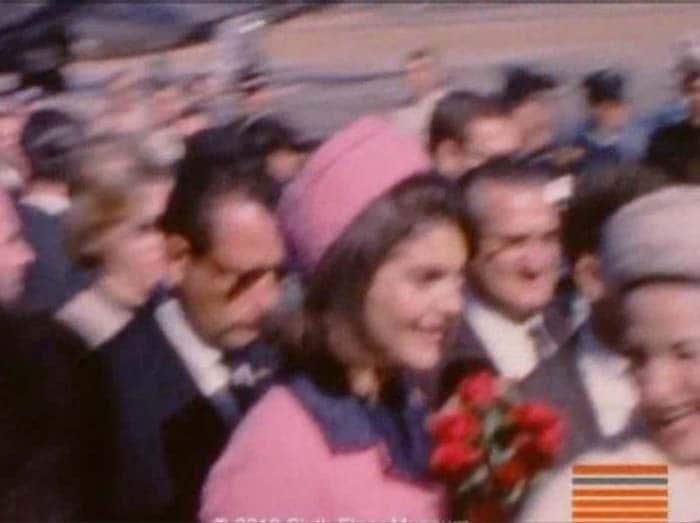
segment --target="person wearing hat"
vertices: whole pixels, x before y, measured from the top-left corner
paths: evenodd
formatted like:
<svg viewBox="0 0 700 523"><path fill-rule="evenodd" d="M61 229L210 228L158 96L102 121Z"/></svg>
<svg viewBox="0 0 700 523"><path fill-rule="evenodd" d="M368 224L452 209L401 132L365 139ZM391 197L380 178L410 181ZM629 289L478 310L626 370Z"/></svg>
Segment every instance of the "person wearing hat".
<svg viewBox="0 0 700 523"><path fill-rule="evenodd" d="M598 449L581 457L578 463L615 464L667 464L669 488L668 509L659 509L666 521L695 522L700 520L700 505L697 501L697 485L700 480L700 276L700 245L697 235L688 234L688 227L700 223L700 188L683 185L677 185L658 190L635 200L622 207L604 226L602 240L602 278L620 296L623 321L622 346L630 360L630 373L636 385L640 410L646 421L648 436L636 439L615 450ZM571 518L571 470L567 465L552 481L525 512L522 521L563 521Z"/></svg>
<svg viewBox="0 0 700 523"><path fill-rule="evenodd" d="M429 160L417 140L401 132L383 118L370 115L333 135L310 159L304 172L284 191L279 210L281 222L308 286L304 307L305 327L290 376L283 384L272 388L241 424L210 473L202 495L201 520L276 519L383 521L444 521L448 508L445 490L428 476L430 443L425 426L428 402L414 382L415 374L432 370L442 358L443 345L460 313L469 235L448 181L436 175L413 176L429 168Z"/></svg>
<svg viewBox="0 0 700 523"><path fill-rule="evenodd" d="M615 165L625 161L631 161L642 153L633 149L633 145L624 133L628 130L630 119L630 107L625 90L625 79L621 72L611 69L603 69L588 74L581 83L582 87L585 92L588 118L577 132L572 145L582 150L582 155L575 164L575 171L582 172L609 165Z"/></svg>
<svg viewBox="0 0 700 523"><path fill-rule="evenodd" d="M666 175L655 170L635 165L608 166L595 175L576 178L573 195L564 214L562 239L565 255L571 266L571 274L579 297L586 305L588 313L583 323L554 356L543 363L520 384L520 390L527 398L544 400L553 403L568 417L569 434L559 461L563 463L601 444L609 446L621 445L640 431L640 424L634 410L636 398L628 373L628 363L622 352L620 307L618 297L601 279L601 252L602 230L607 220L623 205L642 195L658 189L670 183Z"/></svg>
<svg viewBox="0 0 700 523"><path fill-rule="evenodd" d="M645 160L649 163L667 169L674 174L679 181L698 181L700 162L700 48L690 46L683 54L677 65L677 69L680 76L680 85L687 109L687 116L681 121L658 129L651 136L646 152Z"/></svg>

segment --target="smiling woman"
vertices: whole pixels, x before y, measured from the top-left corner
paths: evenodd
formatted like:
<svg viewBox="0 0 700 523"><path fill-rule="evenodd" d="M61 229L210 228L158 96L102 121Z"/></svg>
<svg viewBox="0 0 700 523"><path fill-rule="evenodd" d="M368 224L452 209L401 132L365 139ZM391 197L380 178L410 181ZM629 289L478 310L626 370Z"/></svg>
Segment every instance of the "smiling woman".
<svg viewBox="0 0 700 523"><path fill-rule="evenodd" d="M408 375L434 368L441 358L442 347L460 312L464 270L468 254L468 233L449 181L436 176L415 174L425 169L427 160L419 145L381 119L370 117L359 121L330 139L309 161L307 169L284 193L280 208L282 224L309 286L305 304L306 324L301 351L286 383L271 390L238 429L206 482L200 516L203 520L270 517L341 518L384 521L392 519L435 520L446 516L445 492L427 476L430 441L425 429L426 403ZM352 180L339 195L336 186L351 175Z"/></svg>
<svg viewBox="0 0 700 523"><path fill-rule="evenodd" d="M697 234L688 234L685 225L700 219L700 189L688 186L674 186L656 191L625 205L607 222L603 231L603 274L606 284L621 296L623 319L623 345L631 360L631 373L636 382L640 409L647 423L649 438L633 440L612 450L607 448L587 454L576 461L581 464L622 465L663 465L668 472L668 501L663 500L663 510L658 513L665 521L700 521L700 506L697 502L697 484L700 479L700 312L700 244ZM533 502L522 521L564 520L570 517L576 493L572 491L571 470L567 468L561 472ZM642 480L626 477L620 478L587 479L588 484L614 484L643 485ZM606 516L606 520L623 517L612 509ZM638 500L627 500L628 507L641 507ZM646 479L647 486L656 484L654 479ZM586 478L573 481L583 483Z"/></svg>

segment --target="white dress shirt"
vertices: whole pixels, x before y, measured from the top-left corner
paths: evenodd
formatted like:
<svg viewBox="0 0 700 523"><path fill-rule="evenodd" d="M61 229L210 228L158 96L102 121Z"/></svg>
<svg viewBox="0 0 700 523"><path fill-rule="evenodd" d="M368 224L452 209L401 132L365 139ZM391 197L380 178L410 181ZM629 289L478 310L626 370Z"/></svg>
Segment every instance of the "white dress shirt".
<svg viewBox="0 0 700 523"><path fill-rule="evenodd" d="M210 397L229 385L231 379L229 367L224 364L222 351L206 343L194 330L187 319L178 300L172 299L158 306L155 313L156 319L162 331L182 361L202 395Z"/></svg>
<svg viewBox="0 0 700 523"><path fill-rule="evenodd" d="M627 425L637 403L637 395L628 371L629 364L626 358L602 344L593 333L589 323L582 330L576 347L577 355L577 364L584 386L594 410L600 431L604 436L613 436L623 431Z"/></svg>
<svg viewBox="0 0 700 523"><path fill-rule="evenodd" d="M469 296L466 301L465 312L465 319L472 328L482 343L499 373L507 378L518 380L522 379L532 372L540 360L537 347L531 332L534 327L543 324L542 314L539 314L521 323L516 323L474 296Z"/></svg>
<svg viewBox="0 0 700 523"><path fill-rule="evenodd" d="M38 209L51 216L59 215L67 211L70 206L70 200L66 197L61 195L45 193L31 193L21 199L21 203Z"/></svg>

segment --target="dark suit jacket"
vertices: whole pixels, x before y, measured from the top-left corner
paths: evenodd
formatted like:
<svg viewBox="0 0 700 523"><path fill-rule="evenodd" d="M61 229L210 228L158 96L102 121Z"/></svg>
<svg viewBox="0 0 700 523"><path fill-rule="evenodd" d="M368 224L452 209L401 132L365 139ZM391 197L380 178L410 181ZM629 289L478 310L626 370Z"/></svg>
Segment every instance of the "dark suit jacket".
<svg viewBox="0 0 700 523"><path fill-rule="evenodd" d="M18 204L18 213L23 226L25 236L35 252L36 260L28 271L24 293L19 307L26 312L54 312L71 297L86 287L90 280L89 273L72 262L67 253L64 244L64 234L60 216L53 216L31 206Z"/></svg>
<svg viewBox="0 0 700 523"><path fill-rule="evenodd" d="M435 403L439 405L449 397L463 376L468 373L487 368L497 374L497 369L486 348L474 330L466 320L462 319L444 362L439 371L437 382L437 390L433 390L430 395L434 398ZM557 307L551 306L544 312L544 323L547 330L557 345L562 345L570 335L570 329L569 324L564 315Z"/></svg>
<svg viewBox="0 0 700 523"><path fill-rule="evenodd" d="M0 521L71 521L92 520L100 500L98 475L103 471L93 455L95 437L92 430L99 425L92 411L82 404L87 387L78 379L78 366L86 350L78 336L46 317L18 318L0 312L0 336L2 351L0 362L0 490Z"/></svg>
<svg viewBox="0 0 700 523"><path fill-rule="evenodd" d="M101 400L112 435L103 447L109 457L110 474L114 480L109 487L110 500L102 517L115 520L146 520L193 521L196 516L201 488L209 469L226 443L235 420L224 420L209 400L201 394L188 371L158 325L151 306L141 311L127 327L114 338L98 349L92 361L93 373L100 376L102 387Z"/></svg>
<svg viewBox="0 0 700 523"><path fill-rule="evenodd" d="M520 390L526 400L544 400L554 405L566 416L569 429L567 439L559 462L565 463L596 447L605 446L614 447L623 443L635 436L643 434L644 428L641 418L634 417L626 429L619 436L607 437L600 432L594 408L586 391L584 382L577 365L577 345L580 339L580 329L554 356L541 364L520 384Z"/></svg>

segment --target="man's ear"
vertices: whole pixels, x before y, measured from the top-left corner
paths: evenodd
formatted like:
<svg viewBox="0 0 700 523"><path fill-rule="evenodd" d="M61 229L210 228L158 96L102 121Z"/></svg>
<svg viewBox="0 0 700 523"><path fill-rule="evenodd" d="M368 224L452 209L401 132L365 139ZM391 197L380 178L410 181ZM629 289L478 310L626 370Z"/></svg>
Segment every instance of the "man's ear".
<svg viewBox="0 0 700 523"><path fill-rule="evenodd" d="M191 248L189 241L182 236L177 234L166 235L166 249L168 260L168 282L171 287L176 287L182 282L185 272L190 264L192 255Z"/></svg>
<svg viewBox="0 0 700 523"><path fill-rule="evenodd" d="M580 256L575 262L573 275L578 289L588 302L592 304L603 298L606 292L605 285L602 276L601 263L599 257L594 254L588 253Z"/></svg>
<svg viewBox="0 0 700 523"><path fill-rule="evenodd" d="M461 147L455 140L449 139L445 139L436 146L434 153L434 163L440 171L447 172L451 172L453 171L461 173L462 169L460 164Z"/></svg>

